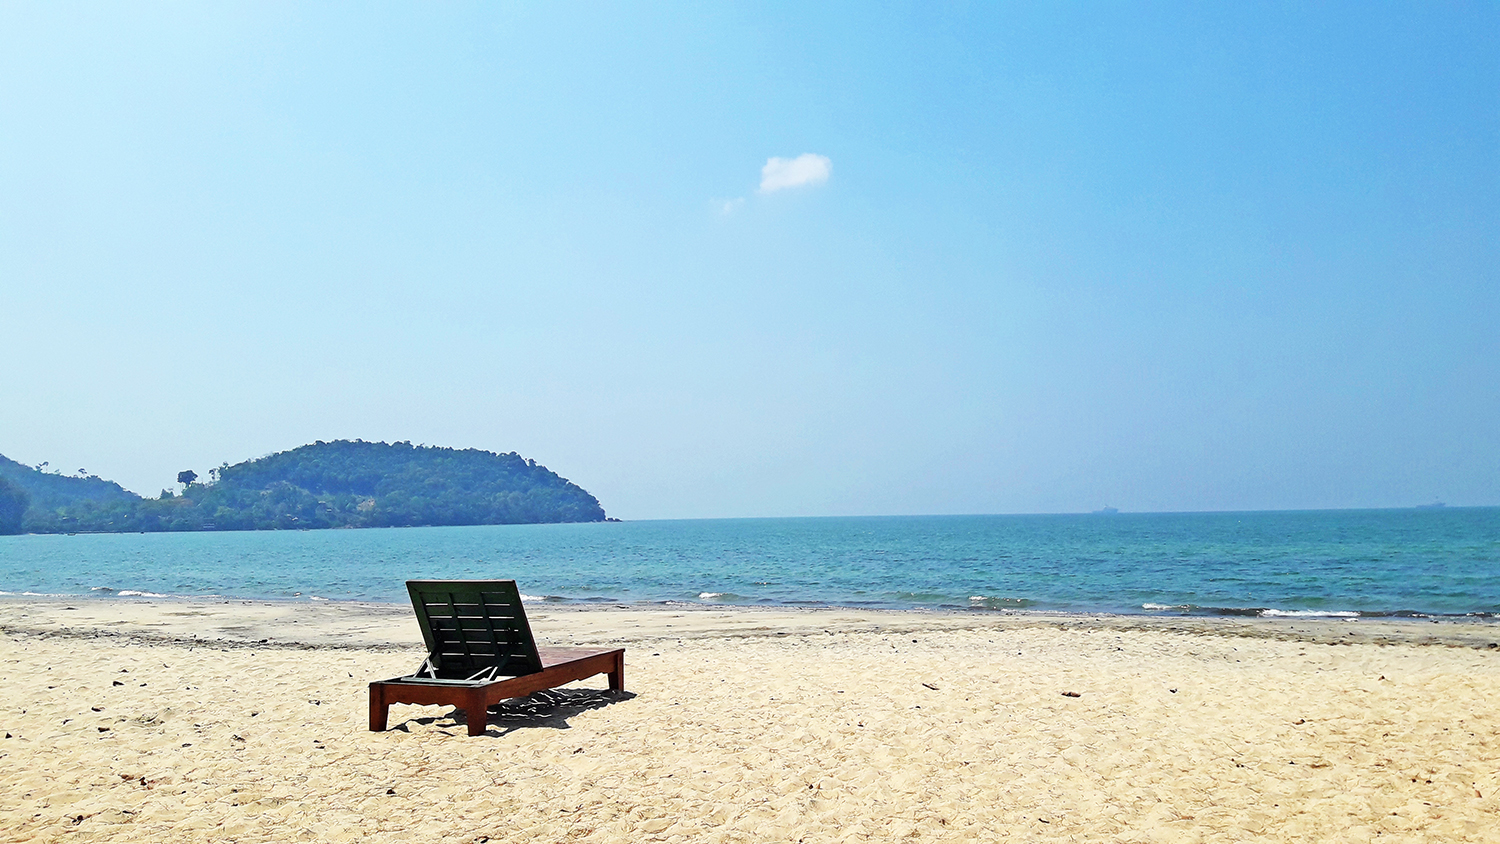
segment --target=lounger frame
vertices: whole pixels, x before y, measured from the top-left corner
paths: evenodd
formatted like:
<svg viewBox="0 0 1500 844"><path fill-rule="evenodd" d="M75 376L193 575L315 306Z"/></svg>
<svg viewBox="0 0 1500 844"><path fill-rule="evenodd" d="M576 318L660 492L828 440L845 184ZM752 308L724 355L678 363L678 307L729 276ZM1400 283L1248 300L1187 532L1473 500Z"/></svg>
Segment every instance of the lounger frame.
<svg viewBox="0 0 1500 844"><path fill-rule="evenodd" d="M515 581L409 581L408 586L428 650L428 657L416 674L372 682L369 687L370 731L385 731L391 704L450 705L464 711L469 736L482 735L487 728L487 709L502 700L518 697L606 673L610 690L624 690L624 649L538 648L525 617Z"/></svg>

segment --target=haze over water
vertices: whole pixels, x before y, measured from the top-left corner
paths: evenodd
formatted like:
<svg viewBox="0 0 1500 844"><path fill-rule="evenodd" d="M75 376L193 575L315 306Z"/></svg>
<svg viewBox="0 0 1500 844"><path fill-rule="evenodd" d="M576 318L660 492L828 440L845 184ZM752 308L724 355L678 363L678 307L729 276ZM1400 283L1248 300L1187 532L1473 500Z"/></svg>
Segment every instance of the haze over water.
<svg viewBox="0 0 1500 844"><path fill-rule="evenodd" d="M189 596L260 599L404 602L406 578L513 578L536 600L572 603L706 604L1232 615L1412 615L1500 617L1500 507L1422 510L1076 515L799 518L315 531L0 537L0 592L104 597Z"/></svg>

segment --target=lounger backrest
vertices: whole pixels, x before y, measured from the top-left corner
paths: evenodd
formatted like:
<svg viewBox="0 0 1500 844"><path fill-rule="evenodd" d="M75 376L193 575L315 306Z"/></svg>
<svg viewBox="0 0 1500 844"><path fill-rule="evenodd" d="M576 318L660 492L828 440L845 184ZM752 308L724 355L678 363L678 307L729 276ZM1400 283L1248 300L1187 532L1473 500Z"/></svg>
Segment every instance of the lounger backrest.
<svg viewBox="0 0 1500 844"><path fill-rule="evenodd" d="M494 581L408 581L407 585L429 654L431 664L442 678L464 678L493 665L504 676L517 676L539 672L542 667L515 580Z"/></svg>

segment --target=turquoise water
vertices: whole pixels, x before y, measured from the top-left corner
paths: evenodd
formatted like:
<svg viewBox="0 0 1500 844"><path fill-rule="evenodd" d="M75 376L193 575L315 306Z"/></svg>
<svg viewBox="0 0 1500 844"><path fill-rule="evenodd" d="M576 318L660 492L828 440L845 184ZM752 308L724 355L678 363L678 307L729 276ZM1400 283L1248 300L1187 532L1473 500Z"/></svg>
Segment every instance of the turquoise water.
<svg viewBox="0 0 1500 844"><path fill-rule="evenodd" d="M664 521L550 525L311 531L0 537L0 592L128 598L143 595L405 602L404 580L414 578L515 578L527 595L558 602L660 603L1093 612L1165 614L1324 615L1500 615L1500 507L1426 510L1019 516L886 517Z"/></svg>

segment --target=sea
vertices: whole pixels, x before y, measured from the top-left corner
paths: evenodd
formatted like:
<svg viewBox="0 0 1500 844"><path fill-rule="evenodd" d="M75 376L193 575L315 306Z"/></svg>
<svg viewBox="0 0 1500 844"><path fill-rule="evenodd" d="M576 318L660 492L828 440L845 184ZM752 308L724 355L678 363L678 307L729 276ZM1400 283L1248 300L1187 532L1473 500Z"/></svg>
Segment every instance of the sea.
<svg viewBox="0 0 1500 844"><path fill-rule="evenodd" d="M1425 508L1405 510L1279 512L779 518L340 530L0 536L0 595L126 600L163 597L405 603L407 579L516 579L529 600L559 604L811 607L1223 616L1440 617L1500 620L1500 508Z"/></svg>

